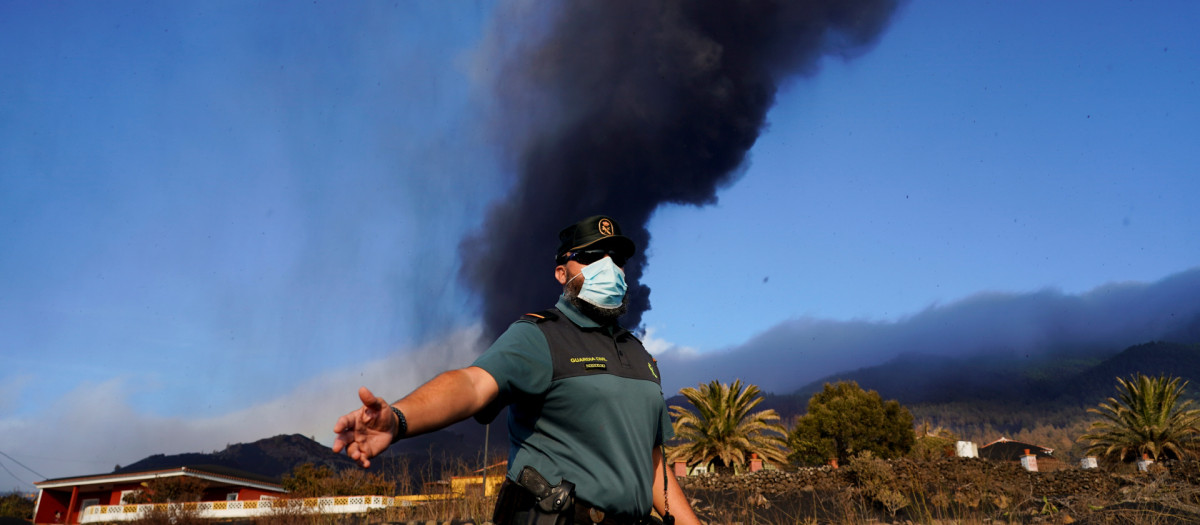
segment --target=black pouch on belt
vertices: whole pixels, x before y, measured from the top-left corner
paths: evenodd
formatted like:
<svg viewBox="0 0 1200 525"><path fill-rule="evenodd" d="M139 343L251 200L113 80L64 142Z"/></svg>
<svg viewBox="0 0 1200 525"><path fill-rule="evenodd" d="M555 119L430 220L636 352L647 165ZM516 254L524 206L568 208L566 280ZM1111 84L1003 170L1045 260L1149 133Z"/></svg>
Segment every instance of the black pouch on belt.
<svg viewBox="0 0 1200 525"><path fill-rule="evenodd" d="M528 514L528 519L525 525L569 525L573 519L574 513L574 483L563 479L558 485L550 485L536 470L529 466L524 466L516 482L534 497L534 504Z"/></svg>

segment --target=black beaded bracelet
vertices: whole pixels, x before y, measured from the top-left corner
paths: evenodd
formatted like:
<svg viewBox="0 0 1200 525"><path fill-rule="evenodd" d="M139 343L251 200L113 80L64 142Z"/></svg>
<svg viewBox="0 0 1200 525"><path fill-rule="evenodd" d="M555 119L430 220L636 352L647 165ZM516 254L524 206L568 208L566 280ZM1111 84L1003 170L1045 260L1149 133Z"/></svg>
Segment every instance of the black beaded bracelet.
<svg viewBox="0 0 1200 525"><path fill-rule="evenodd" d="M403 438L407 433L408 425L404 415L395 405L390 405L390 408L397 418L397 425L391 441L393 444Z"/></svg>

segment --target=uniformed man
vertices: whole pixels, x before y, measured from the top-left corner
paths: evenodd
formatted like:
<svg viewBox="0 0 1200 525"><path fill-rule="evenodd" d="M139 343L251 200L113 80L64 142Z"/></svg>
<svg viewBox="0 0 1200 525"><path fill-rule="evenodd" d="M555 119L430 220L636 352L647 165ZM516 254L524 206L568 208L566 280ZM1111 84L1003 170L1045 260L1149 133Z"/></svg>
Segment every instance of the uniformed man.
<svg viewBox="0 0 1200 525"><path fill-rule="evenodd" d="M337 420L333 451L344 450L363 467L397 439L434 431L471 416L488 423L504 405L510 407L508 421L510 445L507 477L500 494L493 520L498 524L608 523L615 524L651 523L651 509L682 524L699 523L662 457L662 444L673 435L656 364L638 339L616 323L626 308L623 266L637 248L610 216L592 216L560 231L554 276L564 289L554 309L525 315L509 327L471 366L440 374L391 406L364 387L358 391L363 406Z"/></svg>

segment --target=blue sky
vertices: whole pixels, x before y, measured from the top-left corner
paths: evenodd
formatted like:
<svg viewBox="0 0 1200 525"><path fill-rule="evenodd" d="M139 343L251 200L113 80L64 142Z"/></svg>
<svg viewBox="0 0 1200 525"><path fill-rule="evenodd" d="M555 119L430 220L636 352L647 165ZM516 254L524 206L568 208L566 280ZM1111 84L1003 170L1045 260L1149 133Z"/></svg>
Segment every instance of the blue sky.
<svg viewBox="0 0 1200 525"><path fill-rule="evenodd" d="M325 440L334 417L352 406L358 384L379 385L385 398L402 395L435 370L467 364L479 347L475 300L457 278L457 245L507 187L489 107L494 5L490 2L329 4L2 2L0 6L0 317L0 448L38 473L4 461L0 487L26 488L35 479L106 471L150 454L219 449L226 444L293 431ZM1159 291L1162 280L1199 267L1200 117L1200 40L1193 36L1200 8L1192 2L1067 4L917 1L903 6L876 46L852 59L826 58L816 74L786 83L739 178L709 207L661 207L651 222L646 275L653 307L644 317L649 346L670 356L729 356L802 324L893 335L960 306L995 297L1095 298L1114 286ZM836 366L871 365L880 354L847 343ZM705 367L689 366L673 387L709 380Z"/></svg>
<svg viewBox="0 0 1200 525"><path fill-rule="evenodd" d="M1086 10L1028 4L912 2L903 10L877 47L854 61L828 60L818 76L789 86L770 116L770 128L752 151L749 171L711 207L661 210L654 223L654 258L646 279L656 288L647 322L673 341L705 348L738 343L783 318L805 315L836 318L895 319L934 304L985 291L1033 291L1047 287L1078 293L1109 281L1153 280L1197 264L1200 213L1194 204L1200 159L1193 120L1200 115L1200 47L1185 27L1196 20L1196 7L1182 4L1155 12L1133 4L1096 4ZM718 275L729 292L709 299L697 287Z"/></svg>

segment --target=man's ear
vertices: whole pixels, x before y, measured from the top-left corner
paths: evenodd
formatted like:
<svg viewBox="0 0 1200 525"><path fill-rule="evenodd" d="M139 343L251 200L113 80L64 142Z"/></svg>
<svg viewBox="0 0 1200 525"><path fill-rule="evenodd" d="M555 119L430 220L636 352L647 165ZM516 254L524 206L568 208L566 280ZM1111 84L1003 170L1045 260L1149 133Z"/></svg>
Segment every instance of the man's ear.
<svg viewBox="0 0 1200 525"><path fill-rule="evenodd" d="M565 285L567 281L567 271L565 265L560 265L555 267L555 278L561 285Z"/></svg>

